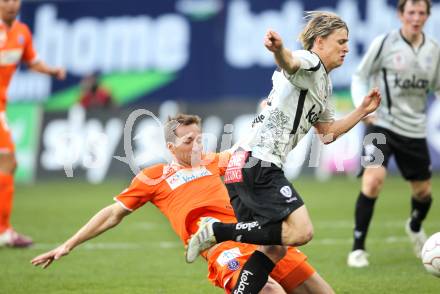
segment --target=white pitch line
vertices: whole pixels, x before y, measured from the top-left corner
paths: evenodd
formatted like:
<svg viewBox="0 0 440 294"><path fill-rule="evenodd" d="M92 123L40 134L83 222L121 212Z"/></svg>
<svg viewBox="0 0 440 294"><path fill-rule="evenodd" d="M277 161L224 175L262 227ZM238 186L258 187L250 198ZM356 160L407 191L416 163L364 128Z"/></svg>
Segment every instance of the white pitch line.
<svg viewBox="0 0 440 294"><path fill-rule="evenodd" d="M350 244L354 241L353 240L352 238L325 238L321 239L313 239L310 244L317 245L341 245ZM385 243L389 244L398 243L409 243L410 242L408 237L404 236L389 236L383 239L379 238L369 238L368 241L370 243Z"/></svg>
<svg viewBox="0 0 440 294"><path fill-rule="evenodd" d="M115 242L117 243L110 242L106 243L92 243L81 245L80 248L87 250L136 250L157 248L158 249L183 249L183 245L181 242L167 241L160 241L162 242L146 243ZM341 245L352 244L352 238L317 238L311 241L311 245L321 245L326 246ZM385 238L368 238L368 243L383 243L389 244L402 243L409 243L408 237L404 236L389 236ZM34 250L46 250L55 248L61 244L37 243L28 249Z"/></svg>
<svg viewBox="0 0 440 294"><path fill-rule="evenodd" d="M147 243L134 243L124 242L126 243L119 242L115 243L111 242L101 243L91 243L82 245L78 248L81 248L87 250L135 250L157 248L163 249L178 248L180 247L183 248L183 244L179 242L165 241L160 242L152 243L145 244ZM39 250L46 250L55 248L61 244L49 243L37 243L28 249Z"/></svg>
<svg viewBox="0 0 440 294"><path fill-rule="evenodd" d="M315 227L320 228L329 229L336 228L334 229L342 228L346 228L353 229L354 225L354 221L314 221L312 220L313 223ZM380 222L378 220L378 224L382 227L391 228L400 228L403 230L405 226L405 222L404 220L402 221ZM374 222L372 224L374 227Z"/></svg>

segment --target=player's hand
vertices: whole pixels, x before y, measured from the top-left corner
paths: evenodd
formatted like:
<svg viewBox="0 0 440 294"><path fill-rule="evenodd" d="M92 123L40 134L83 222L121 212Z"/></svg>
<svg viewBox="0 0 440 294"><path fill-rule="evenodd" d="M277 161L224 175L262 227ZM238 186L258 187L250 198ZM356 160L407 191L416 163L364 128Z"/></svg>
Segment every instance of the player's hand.
<svg viewBox="0 0 440 294"><path fill-rule="evenodd" d="M44 269L48 267L54 260L58 260L59 259L63 256L67 255L71 252L70 251L65 245L62 245L48 252L42 254L32 259L31 262L34 266L40 266Z"/></svg>
<svg viewBox="0 0 440 294"><path fill-rule="evenodd" d="M53 75L56 79L60 80L64 80L66 77L66 72L64 68L55 68L54 71Z"/></svg>
<svg viewBox="0 0 440 294"><path fill-rule="evenodd" d="M280 51L283 47L283 43L282 39L278 33L274 31L270 30L265 34L264 40L264 44L266 48L270 51L275 53L276 52Z"/></svg>
<svg viewBox="0 0 440 294"><path fill-rule="evenodd" d="M365 116L373 112L379 107L381 100L381 96L380 92L378 88L373 88L364 98L362 103L360 107L361 107L365 114Z"/></svg>

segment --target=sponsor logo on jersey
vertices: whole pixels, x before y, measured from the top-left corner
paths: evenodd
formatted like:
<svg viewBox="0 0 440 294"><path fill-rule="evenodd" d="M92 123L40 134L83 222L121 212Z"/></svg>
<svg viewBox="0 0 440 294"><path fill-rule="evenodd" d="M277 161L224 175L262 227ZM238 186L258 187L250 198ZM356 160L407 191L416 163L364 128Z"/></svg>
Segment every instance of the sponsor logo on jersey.
<svg viewBox="0 0 440 294"><path fill-rule="evenodd" d="M183 169L178 171L174 174L168 178L167 177L166 181L172 190L174 190L184 184L195 180L203 177L212 175L212 173L204 167L188 169Z"/></svg>
<svg viewBox="0 0 440 294"><path fill-rule="evenodd" d="M254 127L254 125L258 123L262 123L265 117L263 114L258 115L255 119L254 119L252 123L252 127Z"/></svg>
<svg viewBox="0 0 440 294"><path fill-rule="evenodd" d="M308 112L306 116L306 118L311 125L315 124L318 120L321 113L321 110L318 111L320 112L315 112L315 110L316 104L314 104L310 110Z"/></svg>
<svg viewBox="0 0 440 294"><path fill-rule="evenodd" d="M4 46L6 42L7 39L7 35L5 30L0 30L0 48Z"/></svg>
<svg viewBox="0 0 440 294"><path fill-rule="evenodd" d="M0 65L5 66L18 64L21 59L23 51L21 48L19 49L13 49L0 51Z"/></svg>
<svg viewBox="0 0 440 294"><path fill-rule="evenodd" d="M418 79L414 73L412 76L412 78L402 79L397 73L394 80L394 87L395 87L403 89L424 89L422 90L428 89L429 84L429 80L425 79Z"/></svg>
<svg viewBox="0 0 440 294"><path fill-rule="evenodd" d="M242 255L238 247L235 247L224 251L217 257L216 261L219 265L224 266L228 264L229 264L230 261L235 260Z"/></svg>
<svg viewBox="0 0 440 294"><path fill-rule="evenodd" d="M244 151L236 151L232 156L230 160L229 161L228 166L225 172L224 178L224 182L227 184L241 182L243 181L243 178L242 169L249 154L248 152Z"/></svg>
<svg viewBox="0 0 440 294"><path fill-rule="evenodd" d="M234 271L238 270L240 268L240 264L238 260L234 259L228 262L227 266L229 270Z"/></svg>

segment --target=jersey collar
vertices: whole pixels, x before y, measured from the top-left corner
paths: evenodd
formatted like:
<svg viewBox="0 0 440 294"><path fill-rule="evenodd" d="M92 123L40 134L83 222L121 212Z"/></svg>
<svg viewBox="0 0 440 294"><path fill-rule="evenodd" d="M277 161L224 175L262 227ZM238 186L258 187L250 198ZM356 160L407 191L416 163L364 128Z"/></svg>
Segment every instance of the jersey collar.
<svg viewBox="0 0 440 294"><path fill-rule="evenodd" d="M11 25L11 26L6 25L6 24L1 18L0 21L0 27L2 27L2 26L6 28L6 30L9 30L13 28L17 22L17 20L14 20L12 24Z"/></svg>
<svg viewBox="0 0 440 294"><path fill-rule="evenodd" d="M402 33L402 31L400 28L399 33L399 34L404 42L408 44L414 52L418 51L422 48L425 43L425 35L423 31L422 33L422 41L419 47L417 48L414 47L409 40L406 39Z"/></svg>

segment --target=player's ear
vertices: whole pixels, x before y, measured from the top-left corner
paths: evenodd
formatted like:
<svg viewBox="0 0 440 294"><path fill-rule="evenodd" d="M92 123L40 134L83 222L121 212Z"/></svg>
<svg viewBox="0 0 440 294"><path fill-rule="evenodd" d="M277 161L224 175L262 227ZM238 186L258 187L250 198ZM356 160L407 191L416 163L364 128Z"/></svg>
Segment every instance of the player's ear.
<svg viewBox="0 0 440 294"><path fill-rule="evenodd" d="M402 22L403 20L403 15L402 10L401 12L398 8L397 13L397 15L400 21Z"/></svg>
<svg viewBox="0 0 440 294"><path fill-rule="evenodd" d="M167 142L167 149L172 153L170 154L175 154L175 144L171 142Z"/></svg>
<svg viewBox="0 0 440 294"><path fill-rule="evenodd" d="M324 38L322 36L318 36L315 38L314 45L315 46L320 50L322 50L324 47Z"/></svg>

